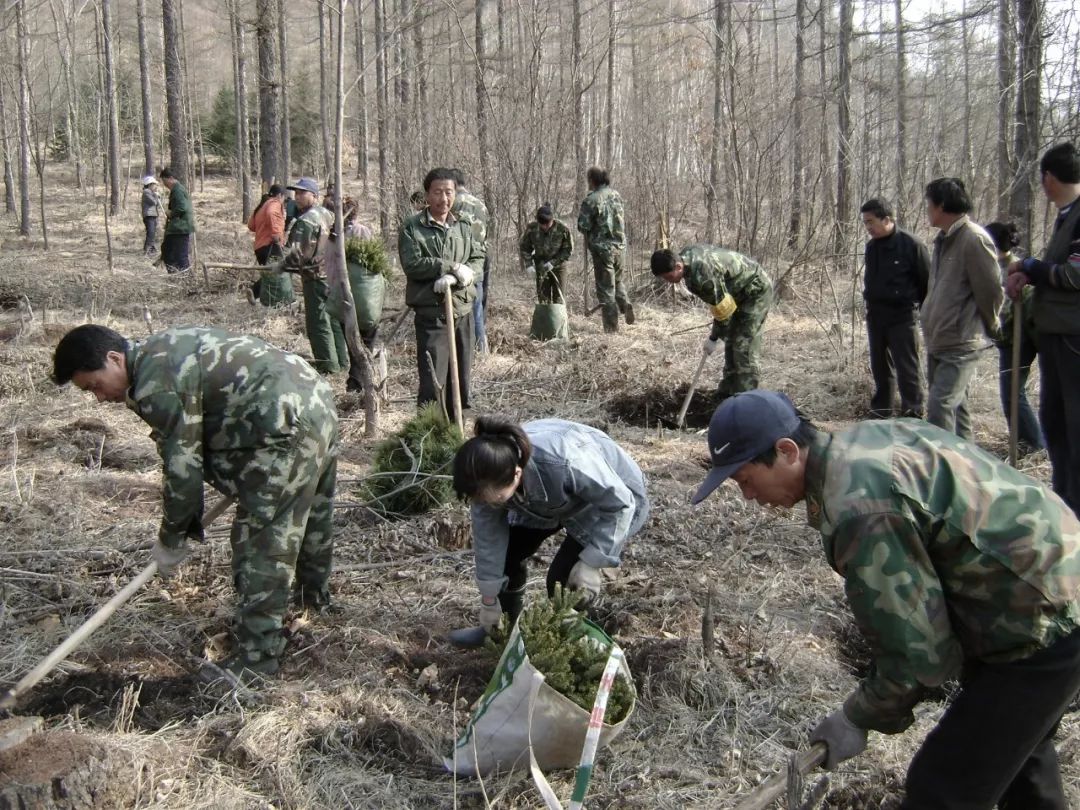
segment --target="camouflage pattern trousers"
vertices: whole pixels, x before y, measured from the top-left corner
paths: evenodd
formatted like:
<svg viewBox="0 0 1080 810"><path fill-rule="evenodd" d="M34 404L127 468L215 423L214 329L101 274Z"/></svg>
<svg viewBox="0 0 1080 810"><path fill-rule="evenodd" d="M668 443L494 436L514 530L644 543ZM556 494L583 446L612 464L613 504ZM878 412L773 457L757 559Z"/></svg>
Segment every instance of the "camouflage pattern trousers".
<svg viewBox="0 0 1080 810"><path fill-rule="evenodd" d="M312 278L305 276L302 282L305 312L305 328L311 348L313 358L311 365L321 374L329 374L348 369L350 364L343 326L339 320L330 315L326 308L329 292L326 279Z"/></svg>
<svg viewBox="0 0 1080 810"><path fill-rule="evenodd" d="M332 410L325 419L300 420L291 436L282 436L280 443L244 451L218 452L210 458L213 485L222 492L237 498L236 518L231 528L232 566L238 602L234 619L234 650L246 665L279 656L284 648L283 621L291 590L302 603L317 606L329 603L328 579L331 572L333 549L332 519L336 474L337 423ZM320 407L333 409L332 395L327 387Z"/></svg>
<svg viewBox="0 0 1080 810"><path fill-rule="evenodd" d="M604 327L617 326L619 312L625 312L630 302L622 280L623 270L623 252L620 248L589 248L592 259L597 300L602 309Z"/></svg>
<svg viewBox="0 0 1080 810"><path fill-rule="evenodd" d="M771 307L773 296L772 288L766 287L757 295L741 302L732 317L714 329L713 335L724 341L725 363L723 377L718 389L718 395L723 398L759 387L763 324Z"/></svg>

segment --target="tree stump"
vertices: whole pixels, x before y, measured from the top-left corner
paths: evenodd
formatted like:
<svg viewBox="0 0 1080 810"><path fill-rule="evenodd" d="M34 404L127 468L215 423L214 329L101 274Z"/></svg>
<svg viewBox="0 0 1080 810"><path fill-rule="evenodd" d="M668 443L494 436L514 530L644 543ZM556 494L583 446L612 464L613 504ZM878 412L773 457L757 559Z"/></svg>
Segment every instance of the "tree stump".
<svg viewBox="0 0 1080 810"><path fill-rule="evenodd" d="M130 807L135 797L134 763L131 757L90 736L67 731L60 730L36 735L16 746L0 751L0 810L82 810Z"/></svg>

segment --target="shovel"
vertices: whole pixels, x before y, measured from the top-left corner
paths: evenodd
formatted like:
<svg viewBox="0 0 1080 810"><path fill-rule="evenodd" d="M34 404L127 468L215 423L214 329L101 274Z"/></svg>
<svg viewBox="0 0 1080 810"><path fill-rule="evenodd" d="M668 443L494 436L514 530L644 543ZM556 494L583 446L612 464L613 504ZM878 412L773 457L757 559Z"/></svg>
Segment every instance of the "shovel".
<svg viewBox="0 0 1080 810"><path fill-rule="evenodd" d="M708 353L702 352L701 359L693 376L685 397L677 417L676 424L676 429L682 429L685 423L685 419L693 396L696 391L698 381L706 363L709 357Z"/></svg>
<svg viewBox="0 0 1080 810"><path fill-rule="evenodd" d="M96 630L100 627L149 580L157 573L157 561L151 561L141 572L90 617L50 654L40 662L0 697L0 711L10 708L23 693L32 688L64 660ZM226 497L218 501L204 516L203 524L207 526L227 510L234 502L234 498Z"/></svg>
<svg viewBox="0 0 1080 810"><path fill-rule="evenodd" d="M447 328L447 336L449 347L449 384L452 389L453 395L452 399L457 425L464 437L464 426L461 401L461 394L459 382L458 362L455 325L452 295L449 289L445 292L444 303L444 309Z"/></svg>
<svg viewBox="0 0 1080 810"><path fill-rule="evenodd" d="M735 810L766 810L775 800L784 796L788 789L789 775L789 770L785 768L783 772L773 775L760 785L743 801L737 806ZM825 762L827 755L827 746L821 742L816 742L808 749L794 755L793 769L797 771L799 775L804 776L812 770Z"/></svg>
<svg viewBox="0 0 1080 810"><path fill-rule="evenodd" d="M1019 299L1012 302L1013 320L1013 328L1011 352L1011 360L1012 364L1011 375L1009 437L1009 464L1015 468L1018 464L1018 432L1020 380L1020 360L1022 333L1022 303Z"/></svg>

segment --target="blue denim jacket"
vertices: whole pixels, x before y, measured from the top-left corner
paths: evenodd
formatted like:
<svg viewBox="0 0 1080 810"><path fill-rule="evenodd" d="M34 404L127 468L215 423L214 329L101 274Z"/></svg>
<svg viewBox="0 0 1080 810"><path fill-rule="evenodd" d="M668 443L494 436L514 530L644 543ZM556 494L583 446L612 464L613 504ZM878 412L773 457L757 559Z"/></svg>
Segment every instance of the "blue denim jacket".
<svg viewBox="0 0 1080 810"><path fill-rule="evenodd" d="M607 435L591 427L561 419L543 419L521 425L532 443L532 456L523 471L521 487L505 505L493 506L474 501L471 510L476 579L482 596L496 596L507 582L504 572L511 524L535 528L565 528L567 534L585 546L579 559L597 568L618 566L625 541L643 527L649 511L645 477L634 460Z"/></svg>

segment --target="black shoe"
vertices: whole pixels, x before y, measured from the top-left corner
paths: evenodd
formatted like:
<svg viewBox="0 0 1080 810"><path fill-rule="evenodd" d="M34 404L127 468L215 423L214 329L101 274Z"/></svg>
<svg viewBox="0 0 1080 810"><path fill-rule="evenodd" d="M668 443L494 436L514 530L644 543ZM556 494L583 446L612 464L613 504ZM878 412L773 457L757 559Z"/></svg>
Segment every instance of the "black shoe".
<svg viewBox="0 0 1080 810"><path fill-rule="evenodd" d="M624 318L627 325L631 325L635 323L636 319L635 311L632 304L627 303L623 311Z"/></svg>
<svg viewBox="0 0 1080 810"><path fill-rule="evenodd" d="M901 417L904 418L925 419L925 415L924 412L910 409L906 409L901 412Z"/></svg>

